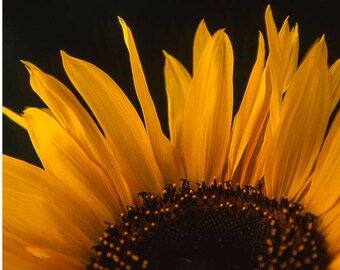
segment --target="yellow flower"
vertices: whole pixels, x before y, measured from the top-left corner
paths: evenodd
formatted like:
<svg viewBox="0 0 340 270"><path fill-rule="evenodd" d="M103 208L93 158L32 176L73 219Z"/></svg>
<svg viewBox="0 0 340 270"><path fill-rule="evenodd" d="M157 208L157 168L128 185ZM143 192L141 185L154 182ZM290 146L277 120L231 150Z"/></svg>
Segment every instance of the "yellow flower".
<svg viewBox="0 0 340 270"><path fill-rule="evenodd" d="M103 254L94 254L91 248L98 243L109 246L103 239L107 226L103 221L120 224L119 213L131 213L124 207L143 204L136 195L146 190L157 196L142 195L145 203L158 201L154 198L174 191L174 183L198 197L200 191L188 188L188 183L181 184L180 179L187 179L195 183L205 181L200 187L204 189L216 181L232 180L244 188L264 183L264 187L250 190L248 194L263 193L272 203L283 198L280 208L288 199L290 207L274 211L272 215L281 217L295 207L291 202L302 203L305 209L296 208L290 218L310 212L318 217L317 231L325 240L327 253L330 259L329 269L340 269L340 116L336 108L340 95L340 59L329 68L327 62L327 49L324 37L315 42L298 67L298 26L290 29L287 19L278 32L268 6L265 16L269 55L266 59L264 40L260 32L257 56L238 113L233 118L233 51L229 38L222 29L211 36L203 20L200 24L194 38L192 75L172 56L165 51L165 77L168 106L170 140L163 134L154 104L150 95L131 31L123 20L119 18L129 53L135 89L143 112L143 121L118 85L107 75L94 65L61 52L64 68L72 83L89 107L92 113L87 112L71 91L55 78L45 73L29 62L23 62L30 73L30 82L33 89L47 105L48 109L26 108L21 117L4 107L4 113L27 130L44 169L39 168L20 160L4 155L4 220L4 269L85 269L92 258ZM302 241L295 252L301 252L308 244L312 251L304 256L302 261L296 261L296 257L280 260L280 255L287 247L282 244L272 261L265 261L266 253L256 257L260 267L279 265L284 268L289 262L296 267L313 264L318 254L313 251L313 241L308 238L313 231L306 229L306 239L293 236ZM123 270L131 267L109 251L106 256ZM126 250L127 255L137 262L139 256ZM97 261L93 259L91 267L101 269ZM228 188L239 189L228 182ZM268 253L273 246L267 242ZM146 268L146 260L140 266ZM207 193L202 193L205 201ZM107 225L112 229L115 225Z"/></svg>

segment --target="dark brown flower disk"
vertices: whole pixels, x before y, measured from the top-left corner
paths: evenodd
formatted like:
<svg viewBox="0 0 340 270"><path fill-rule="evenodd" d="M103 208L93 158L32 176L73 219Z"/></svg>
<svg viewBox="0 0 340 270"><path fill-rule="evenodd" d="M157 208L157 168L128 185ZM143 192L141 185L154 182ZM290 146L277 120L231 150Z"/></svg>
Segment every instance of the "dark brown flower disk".
<svg viewBox="0 0 340 270"><path fill-rule="evenodd" d="M192 188L187 180L182 180L182 186L178 188L174 185L167 185L164 189L162 196L156 196L146 192L138 194L143 198L143 204L127 207L127 214L121 214L121 222L115 226L107 223L107 229L94 248L95 253L87 270L98 269L110 270L115 269L187 270L248 269L325 269L330 261L323 236L317 230L318 220L313 214L303 211L303 205L290 202L284 197L280 202L266 197L263 193L263 183L259 183L257 187L247 186L242 188L231 181L225 181L219 185L216 181L209 187L205 183L197 184L197 188Z"/></svg>

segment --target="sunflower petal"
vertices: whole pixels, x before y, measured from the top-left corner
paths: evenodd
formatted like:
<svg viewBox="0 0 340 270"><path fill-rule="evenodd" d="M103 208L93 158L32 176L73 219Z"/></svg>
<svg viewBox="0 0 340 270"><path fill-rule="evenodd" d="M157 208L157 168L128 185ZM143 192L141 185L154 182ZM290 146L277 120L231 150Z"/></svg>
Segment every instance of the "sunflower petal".
<svg viewBox="0 0 340 270"><path fill-rule="evenodd" d="M282 112L278 126L274 132L267 158L267 162L265 170L265 179L266 183L269 188L269 196L276 196L277 199L284 195L289 195L289 198L293 198L301 189L310 173L321 146L325 133L330 113L331 94L330 85L330 76L327 64L327 48L323 38L318 43L314 45L301 65L293 77L290 87L287 91L282 108Z"/></svg>
<svg viewBox="0 0 340 270"><path fill-rule="evenodd" d="M263 37L260 32L258 48L257 58L251 73L240 108L233 121L232 135L229 152L229 165L228 167L230 171L226 179L234 179L233 175L241 159L241 157L253 133L257 131L259 127L255 126L259 117L263 118L262 112L265 99L265 89L261 83L263 77L263 73L265 57L265 50Z"/></svg>
<svg viewBox="0 0 340 270"><path fill-rule="evenodd" d="M197 67L202 54L207 44L211 37L211 36L204 20L202 20L199 25L196 31L194 39L193 54L193 72L194 74Z"/></svg>
<svg viewBox="0 0 340 270"><path fill-rule="evenodd" d="M305 199L304 203L309 210L319 216L331 209L340 198L340 187L339 183L340 167L340 127L340 113L338 113L334 120L323 145L317 162L315 170L312 175L311 184Z"/></svg>
<svg viewBox="0 0 340 270"><path fill-rule="evenodd" d="M123 30L124 39L129 52L132 71L135 88L143 113L147 131L156 159L157 163L160 168L166 182L172 181L185 177L183 164L178 153L173 145L163 133L161 127L156 110L149 91L142 67L131 31L122 18L118 18Z"/></svg>
<svg viewBox="0 0 340 270"><path fill-rule="evenodd" d="M25 121L23 119L20 115L14 112L6 107L3 106L2 108L3 110L3 114L5 115L14 122L23 128L26 129Z"/></svg>
<svg viewBox="0 0 340 270"><path fill-rule="evenodd" d="M3 222L4 230L8 230L19 239L24 239L31 244L31 249L39 247L62 252L66 255L72 256L76 255L79 260L87 260L89 255L89 250L84 249L84 246L91 246L98 236L104 224L95 217L93 210L86 204L66 185L41 169L18 159L13 158L3 155L3 186L4 190L3 205Z"/></svg>
<svg viewBox="0 0 340 270"><path fill-rule="evenodd" d="M4 229L3 234L3 241L4 245L3 258L3 269L9 270L26 269L43 270L47 269L56 270L60 269L71 270L80 270L84 268L84 263L82 263L75 258L74 253L71 255L66 255L59 251L52 249L54 248L39 247L41 248L32 247L32 244L17 237L10 232Z"/></svg>
<svg viewBox="0 0 340 270"><path fill-rule="evenodd" d="M283 83L282 88L284 92L287 89L290 83L291 79L297 68L298 62L299 45L298 34L298 24L290 31L288 21L288 19L286 19L279 33L279 37L281 48L281 52L282 58L281 56L280 62L282 66L283 74Z"/></svg>
<svg viewBox="0 0 340 270"><path fill-rule="evenodd" d="M125 197L130 195L128 190L119 189L123 193L118 193L110 178L86 155L82 149L64 129L51 117L47 114L37 109L29 108L24 111L24 118L26 122L27 128L34 147L45 169L62 181L74 191L85 202L92 206L99 220L104 221L109 217L114 218L113 213L122 212L124 206L119 196Z"/></svg>
<svg viewBox="0 0 340 270"><path fill-rule="evenodd" d="M339 59L330 67L330 71L332 76L332 111L336 107L339 102L340 96L340 59Z"/></svg>
<svg viewBox="0 0 340 270"><path fill-rule="evenodd" d="M327 247L328 251L332 257L335 257L340 255L340 233L339 229L340 225L340 198L338 197L339 200L337 202L330 210L320 216L320 229L325 237L325 238L327 242Z"/></svg>
<svg viewBox="0 0 340 270"><path fill-rule="evenodd" d="M270 107L270 115L271 127L275 128L280 117L281 108L282 104L282 98L281 96L283 92L283 70L281 61L282 59L282 54L280 42L277 29L274 20L270 6L267 6L265 13L265 20L269 51L268 62L268 71L270 82L272 89L272 95Z"/></svg>
<svg viewBox="0 0 340 270"><path fill-rule="evenodd" d="M171 140L176 147L181 153L183 150L182 139L183 124L184 112L186 97L190 84L192 78L189 73L181 63L175 58L164 51L162 52L165 56L165 65L164 69L166 92L167 92L168 108L169 127L170 135Z"/></svg>
<svg viewBox="0 0 340 270"><path fill-rule="evenodd" d="M123 178L130 182L128 184L131 189L132 194L136 194L142 190L149 190L156 193L160 192L163 188L162 176L158 167L148 138L143 125L135 109L118 85L105 73L93 65L85 61L68 56L65 52L61 52L63 60L63 64L67 74L73 84L89 106L98 121L111 148L112 154L116 160L116 165L119 166Z"/></svg>
<svg viewBox="0 0 340 270"><path fill-rule="evenodd" d="M188 179L195 181L205 179L212 182L213 177L223 177L223 171L227 157L233 106L233 86L232 82L233 74L233 53L229 38L222 30L216 32L206 46L198 66L196 70L187 95L185 107L185 111L183 127L183 141L186 167Z"/></svg>
<svg viewBox="0 0 340 270"><path fill-rule="evenodd" d="M340 269L340 254L337 254L336 257L333 258L329 266L328 267L329 270L336 270Z"/></svg>
<svg viewBox="0 0 340 270"><path fill-rule="evenodd" d="M29 62L23 61L30 74L30 82L33 89L40 97L50 109L52 114L61 125L77 142L97 164L98 165L104 167L105 171L109 172L113 172L112 167L113 160L106 141L104 137L95 123L88 113L67 87L53 77L45 73ZM112 179L116 179L117 175L110 175Z"/></svg>

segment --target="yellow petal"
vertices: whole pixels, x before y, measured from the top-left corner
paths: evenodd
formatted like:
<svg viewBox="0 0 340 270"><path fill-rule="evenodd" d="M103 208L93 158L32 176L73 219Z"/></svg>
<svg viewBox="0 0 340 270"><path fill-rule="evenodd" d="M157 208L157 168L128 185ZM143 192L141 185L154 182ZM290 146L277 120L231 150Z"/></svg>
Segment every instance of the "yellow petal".
<svg viewBox="0 0 340 270"><path fill-rule="evenodd" d="M197 67L202 54L207 44L211 37L211 36L204 20L202 20L199 25L196 31L194 39L193 54L193 73L194 73Z"/></svg>
<svg viewBox="0 0 340 270"><path fill-rule="evenodd" d="M338 59L330 68L330 70L332 78L332 110L336 107L339 102L340 96L340 59Z"/></svg>
<svg viewBox="0 0 340 270"><path fill-rule="evenodd" d="M85 263L78 262L73 253L73 256L63 254L62 252L47 248L43 248L38 249L31 243L17 237L12 233L7 230L3 230L3 270L16 270L20 269L41 270L49 269L54 270L62 269L69 270L85 269L84 268Z"/></svg>
<svg viewBox="0 0 340 270"><path fill-rule="evenodd" d="M301 189L310 173L321 146L325 133L330 114L330 97L331 93L330 86L330 75L327 67L326 46L324 39L314 45L301 65L293 77L290 87L287 91L284 99L280 121L277 128L274 132L267 159L265 171L265 180L266 184L269 189L269 196L276 196L277 199L284 195L294 198Z"/></svg>
<svg viewBox="0 0 340 270"><path fill-rule="evenodd" d="M4 191L3 204L3 227L22 239L26 239L31 244L32 248L36 246L62 252L66 255L71 255L81 261L87 260L91 250L91 246L97 239L104 226L103 222L98 220L94 214L95 209L91 208L85 203L65 184L46 172L39 168L20 160L3 155L3 187Z"/></svg>
<svg viewBox="0 0 340 270"><path fill-rule="evenodd" d="M299 51L298 28L297 24L290 32L289 28L288 19L286 19L279 33L279 38L282 51L282 57L280 60L283 72L283 81L282 90L285 91L289 86L291 79L297 68L298 62Z"/></svg>
<svg viewBox="0 0 340 270"><path fill-rule="evenodd" d="M25 123L22 117L23 116L21 116L9 109L3 106L2 108L3 110L3 114L5 115L14 122L23 128L26 129Z"/></svg>
<svg viewBox="0 0 340 270"><path fill-rule="evenodd" d="M62 181L80 197L85 202L93 208L97 217L101 221L114 218L114 214L123 211L124 206L119 196L125 197L130 195L127 190L119 188L120 193L117 192L117 186L121 184L119 180L113 183L109 177L87 156L81 148L63 128L51 117L47 114L37 109L29 108L24 111L24 118L26 122L27 128L34 147L45 169Z"/></svg>
<svg viewBox="0 0 340 270"><path fill-rule="evenodd" d="M333 258L329 266L328 267L329 270L336 270L340 269L340 254L337 254L336 257Z"/></svg>
<svg viewBox="0 0 340 270"><path fill-rule="evenodd" d="M265 50L263 37L261 33L259 36L259 43L258 47L257 58L251 73L245 93L238 112L234 118L232 130L232 135L229 152L229 162L227 179L234 179L233 175L241 159L241 157L252 135L260 129L256 125L259 117L263 119L265 115L263 116L265 96L265 89L261 83L264 78L263 73L265 57Z"/></svg>
<svg viewBox="0 0 340 270"><path fill-rule="evenodd" d="M118 18L123 30L124 39L129 52L131 66L135 88L139 101L141 105L146 126L147 131L156 159L157 163L160 168L166 182L168 183L173 182L181 178L185 177L183 164L178 153L173 145L163 133L161 127L155 107L150 94L148 88L142 67L131 31L122 18Z"/></svg>
<svg viewBox="0 0 340 270"><path fill-rule="evenodd" d="M340 225L340 200L338 200L338 201L334 206L334 207L327 212L320 216L320 223L319 227L325 238L327 243L327 249L331 256L335 257L339 255L340 255L340 233L339 229Z"/></svg>
<svg viewBox="0 0 340 270"><path fill-rule="evenodd" d="M297 68L299 43L298 45L298 29L297 25L290 31L287 17L279 33L278 32L273 17L270 6L268 6L266 10L265 17L266 26L269 50L268 63L267 61L268 66L270 85L272 88L272 95L270 109L270 119L272 128L276 128L280 117L282 102L282 95L287 89L291 81L291 79Z"/></svg>
<svg viewBox="0 0 340 270"><path fill-rule="evenodd" d="M202 55L187 94L183 127L184 155L188 179L192 181L199 181L203 179L208 181L212 181L214 177L224 177L223 170L226 162L233 108L233 53L229 38L222 30L216 32L208 43Z"/></svg>
<svg viewBox="0 0 340 270"><path fill-rule="evenodd" d="M168 110L169 126L170 136L171 140L176 147L182 154L183 144L182 146L183 140L182 136L183 128L183 124L184 112L186 97L189 87L191 80L191 76L182 64L175 58L164 51L165 59L165 68L164 66L165 84L166 89L168 104Z"/></svg>
<svg viewBox="0 0 340 270"><path fill-rule="evenodd" d="M149 190L155 193L161 192L164 186L161 173L156 163L152 149L144 127L135 109L118 85L105 73L90 63L69 56L64 52L62 52L63 64L67 74L73 84L89 106L99 123L103 131L122 174L131 189L132 194L136 194L142 190Z"/></svg>
<svg viewBox="0 0 340 270"><path fill-rule="evenodd" d="M308 207L309 211L319 216L335 206L333 205L340 199L340 187L339 183L340 169L340 113L338 113L334 120L326 138L318 159L315 170L312 174L310 188L306 196L304 204L306 208Z"/></svg>
<svg viewBox="0 0 340 270"><path fill-rule="evenodd" d="M280 116L282 100L283 86L283 70L281 61L282 55L281 47L277 29L275 24L270 6L268 6L265 12L265 19L267 35L269 51L268 61L267 63L269 67L268 69L268 73L272 90L272 95L270 107L270 117L271 125L274 129L277 125L277 123Z"/></svg>
<svg viewBox="0 0 340 270"><path fill-rule="evenodd" d="M270 6L269 5L266 9L265 14L265 20L268 43L268 45L270 54L272 54L277 65L282 56L281 53L281 47L277 29L273 16L272 11ZM274 67L276 68L280 68L280 66L278 65ZM286 28L284 26L283 28L283 32L284 32ZM287 23L287 20L284 22Z"/></svg>
<svg viewBox="0 0 340 270"><path fill-rule="evenodd" d="M109 172L113 171L112 166L113 160L106 141L99 129L91 117L69 89L55 78L45 73L29 62L23 61L30 74L30 82L33 89L36 92L49 108L54 117L60 124L77 142L82 148L91 158L95 162ZM116 177L116 175L111 175L112 179Z"/></svg>

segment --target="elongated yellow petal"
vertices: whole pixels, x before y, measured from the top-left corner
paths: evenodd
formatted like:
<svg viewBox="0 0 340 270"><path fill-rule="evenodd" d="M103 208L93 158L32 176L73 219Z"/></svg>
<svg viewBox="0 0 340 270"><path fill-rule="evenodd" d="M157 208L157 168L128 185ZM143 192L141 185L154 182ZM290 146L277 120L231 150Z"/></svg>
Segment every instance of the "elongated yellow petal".
<svg viewBox="0 0 340 270"><path fill-rule="evenodd" d="M338 113L329 131L324 143L317 162L315 170L312 176L310 187L303 204L313 213L319 216L327 211L334 206L334 205L340 198L340 187L339 183L340 167L340 113Z"/></svg>
<svg viewBox="0 0 340 270"><path fill-rule="evenodd" d="M44 248L61 252L66 255L70 255L83 262L87 260L90 253L90 248L96 240L104 226L96 217L94 213L95 210L82 201L68 186L51 175L39 168L20 160L3 155L3 187L4 191L3 204L3 225L5 230L9 230L20 239L26 239L30 244L32 250L36 247ZM84 248L88 245L89 249Z"/></svg>
<svg viewBox="0 0 340 270"><path fill-rule="evenodd" d="M167 95L168 105L168 110L169 126L170 136L171 140L176 147L183 154L183 136L182 138L183 127L184 111L185 107L186 97L191 81L191 76L182 64L175 58L164 51L165 59L165 65L164 70L166 91Z"/></svg>
<svg viewBox="0 0 340 270"><path fill-rule="evenodd" d="M245 93L239 110L234 119L232 130L232 135L229 152L228 168L229 172L226 179L234 179L233 175L241 159L241 157L247 145L252 134L258 130L258 126L255 126L258 120L258 117L262 117L261 113L263 110L263 104L265 100L265 89L260 83L263 78L263 73L265 57L265 50L263 37L261 33L259 36L259 43L258 47L257 58L251 73Z"/></svg>
<svg viewBox="0 0 340 270"><path fill-rule="evenodd" d="M62 253L62 251L57 251L50 248L42 247L40 249L35 247L29 242L24 240L17 237L11 232L4 230L3 233L3 242L4 246L3 257L3 270L16 270L20 269L41 270L49 269L54 270L64 269L67 270L80 270L84 268L84 264L83 264L75 259L74 254L69 256Z"/></svg>
<svg viewBox="0 0 340 270"><path fill-rule="evenodd" d="M19 115L6 107L3 106L2 108L3 110L3 114L5 115L14 122L23 128L26 129L26 126L24 121L22 117L22 116Z"/></svg>
<svg viewBox="0 0 340 270"><path fill-rule="evenodd" d="M278 126L274 133L267 159L265 171L265 179L266 183L269 188L269 196L275 196L279 199L282 195L289 195L289 198L293 198L301 189L310 173L321 146L325 133L330 113L331 96L330 83L330 75L327 67L326 46L324 39L314 45L301 65L293 77L290 87L287 91L282 108L282 112Z"/></svg>
<svg viewBox="0 0 340 270"><path fill-rule="evenodd" d="M31 63L22 60L31 75L30 82L33 89L40 97L50 109L54 116L65 130L69 132L74 139L96 160L98 155L98 157L106 155L102 152L97 153L100 149L105 148L103 141L104 138L96 125L90 116L69 89L55 78L45 73Z"/></svg>
<svg viewBox="0 0 340 270"><path fill-rule="evenodd" d="M233 98L233 86L232 82L233 74L233 54L231 45L228 36L221 30L214 34L212 38L207 44L195 73L186 99L183 129L184 155L188 179L195 181L205 179L212 182L214 176L219 177L223 177L223 170L227 157L227 152L229 141L232 116Z"/></svg>
<svg viewBox="0 0 340 270"><path fill-rule="evenodd" d="M106 141L104 137L89 114L66 86L53 77L45 73L29 62L23 61L30 74L30 82L33 89L41 98L49 108L53 115L65 130L70 134L97 165L104 167L106 172L113 172L112 167L113 160ZM110 177L114 178L117 176L113 175Z"/></svg>
<svg viewBox="0 0 340 270"><path fill-rule="evenodd" d="M69 56L64 52L62 52L63 64L67 74L73 84L89 106L99 123L111 148L112 153L116 160L122 174L131 189L132 194L136 194L142 190L149 190L156 193L161 192L164 185L162 176L158 167L148 138L143 125L135 109L126 96L116 83L105 73L90 63Z"/></svg>
<svg viewBox="0 0 340 270"><path fill-rule="evenodd" d="M275 24L270 6L268 6L265 12L265 19L267 35L269 51L268 62L268 73L272 90L272 95L270 107L270 117L271 125L274 129L276 127L280 116L282 102L283 84L283 70L281 61L282 55L281 47L277 29Z"/></svg>
<svg viewBox="0 0 340 270"><path fill-rule="evenodd" d="M55 120L45 113L37 109L30 108L25 110L24 115L28 131L34 147L45 169L69 186L82 200L92 206L99 220L103 221L109 218L114 219L114 213L120 212L125 208L118 196L126 197L126 194L117 192L116 188L106 174L88 157L77 143L72 138ZM127 193L128 191L121 189L118 191Z"/></svg>
<svg viewBox="0 0 340 270"><path fill-rule="evenodd" d="M330 68L330 70L332 78L332 110L336 107L339 102L340 96L340 59L338 59Z"/></svg>
<svg viewBox="0 0 340 270"><path fill-rule="evenodd" d="M297 68L298 62L299 46L298 25L296 24L290 32L289 28L288 19L286 19L279 33L279 37L281 48L281 54L282 58L280 59L280 63L282 67L283 73L283 83L282 87L283 93L288 88L292 77L295 72Z"/></svg>
<svg viewBox="0 0 340 270"><path fill-rule="evenodd" d="M157 163L160 168L166 182L172 182L184 177L185 177L183 164L178 153L173 145L163 133L161 127L155 107L150 94L148 88L142 67L131 31L122 18L118 18L123 30L124 39L129 52L132 71L135 88L139 101L141 105L147 130L156 159Z"/></svg>
<svg viewBox="0 0 340 270"><path fill-rule="evenodd" d="M207 44L211 37L211 36L204 20L202 20L199 25L196 31L194 39L193 54L193 72L194 74L197 67L202 54Z"/></svg>

